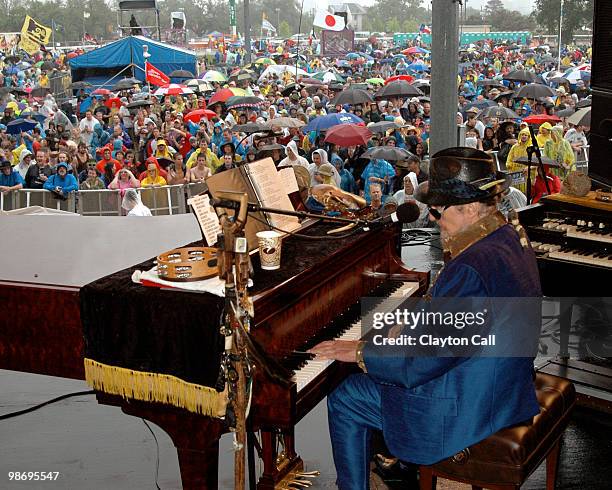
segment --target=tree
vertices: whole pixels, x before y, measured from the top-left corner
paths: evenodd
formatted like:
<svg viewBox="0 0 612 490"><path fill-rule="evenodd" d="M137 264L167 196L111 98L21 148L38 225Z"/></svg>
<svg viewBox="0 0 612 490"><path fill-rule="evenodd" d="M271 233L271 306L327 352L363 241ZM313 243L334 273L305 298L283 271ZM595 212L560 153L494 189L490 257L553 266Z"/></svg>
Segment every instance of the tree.
<svg viewBox="0 0 612 490"><path fill-rule="evenodd" d="M496 13L500 12L501 11L506 10L502 0L488 0L487 3L484 8L485 14L485 16L490 17Z"/></svg>
<svg viewBox="0 0 612 490"><path fill-rule="evenodd" d="M279 25L278 30L278 35L283 38L287 38L291 36L293 32L290 25L289 24L286 20L282 20Z"/></svg>
<svg viewBox="0 0 612 490"><path fill-rule="evenodd" d="M565 0L563 8L562 39L562 43L570 43L574 33L582 27L591 25L593 21L593 14L594 4L593 0ZM558 33L559 28L560 10L560 0L536 0L533 16L539 24L545 27L547 33L551 34Z"/></svg>
<svg viewBox="0 0 612 490"><path fill-rule="evenodd" d="M529 16L521 14L520 12L503 9L495 13L488 18L488 22L491 24L493 31L531 31L535 26L533 19Z"/></svg>
<svg viewBox="0 0 612 490"><path fill-rule="evenodd" d="M427 22L430 17L426 9L421 6L421 0L377 0L374 4L367 9L367 13L365 27L372 32L378 32L383 31L396 32L401 29L401 25L400 20L408 17L416 21L417 25L424 22ZM392 27L398 27L397 30L387 27L388 23ZM394 19L398 21L399 26L395 24Z"/></svg>

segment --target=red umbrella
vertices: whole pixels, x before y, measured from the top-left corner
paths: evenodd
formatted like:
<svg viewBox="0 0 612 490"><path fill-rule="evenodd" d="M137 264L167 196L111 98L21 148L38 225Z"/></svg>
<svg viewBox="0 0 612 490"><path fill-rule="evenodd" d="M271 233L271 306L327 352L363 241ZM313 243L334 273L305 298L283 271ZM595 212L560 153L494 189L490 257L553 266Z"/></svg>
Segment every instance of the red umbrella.
<svg viewBox="0 0 612 490"><path fill-rule="evenodd" d="M107 89L103 88L98 88L92 92L92 95L110 95L111 93L111 91Z"/></svg>
<svg viewBox="0 0 612 490"><path fill-rule="evenodd" d="M79 54L76 52L71 52L67 54L66 58L68 59L72 59L78 56Z"/></svg>
<svg viewBox="0 0 612 490"><path fill-rule="evenodd" d="M398 80L403 80L409 82L407 83L411 83L414 81L414 77L413 77L409 75L396 75L390 77L385 80L385 85L391 82Z"/></svg>
<svg viewBox="0 0 612 490"><path fill-rule="evenodd" d="M235 95L229 88L226 88L219 90L214 94L213 95L208 102L208 106L209 105L220 102L224 102L231 97Z"/></svg>
<svg viewBox="0 0 612 490"><path fill-rule="evenodd" d="M116 98L111 98L105 101L104 104L107 107L112 109L113 107L117 108L121 107L121 102L120 98L114 97Z"/></svg>
<svg viewBox="0 0 612 490"><path fill-rule="evenodd" d="M414 46L401 51L401 53L405 55L412 54L419 54L423 53L423 52L422 48L419 48L415 46Z"/></svg>
<svg viewBox="0 0 612 490"><path fill-rule="evenodd" d="M522 122L525 122L529 124L535 124L539 125L547 122L554 123L562 121L558 116L554 115L540 114L534 114L536 115L531 115L523 119Z"/></svg>
<svg viewBox="0 0 612 490"><path fill-rule="evenodd" d="M184 117L184 121L190 121L195 123L199 123L201 119L205 117L210 120L217 115L215 112L207 109L198 109L190 112Z"/></svg>
<svg viewBox="0 0 612 490"><path fill-rule="evenodd" d="M339 146L344 147L362 145L366 145L373 133L366 127L360 126L353 124L342 124L331 128L326 132L325 142L336 144Z"/></svg>

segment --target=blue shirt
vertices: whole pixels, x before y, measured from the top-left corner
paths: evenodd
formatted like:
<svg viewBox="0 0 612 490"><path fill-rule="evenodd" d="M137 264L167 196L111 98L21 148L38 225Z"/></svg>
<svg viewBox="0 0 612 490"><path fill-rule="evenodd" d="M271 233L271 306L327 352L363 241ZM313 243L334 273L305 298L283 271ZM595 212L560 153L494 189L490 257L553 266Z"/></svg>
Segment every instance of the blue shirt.
<svg viewBox="0 0 612 490"><path fill-rule="evenodd" d="M8 176L3 173L5 172L0 172L0 186L12 187L19 184L24 185L26 184L20 174L16 170L12 170Z"/></svg>

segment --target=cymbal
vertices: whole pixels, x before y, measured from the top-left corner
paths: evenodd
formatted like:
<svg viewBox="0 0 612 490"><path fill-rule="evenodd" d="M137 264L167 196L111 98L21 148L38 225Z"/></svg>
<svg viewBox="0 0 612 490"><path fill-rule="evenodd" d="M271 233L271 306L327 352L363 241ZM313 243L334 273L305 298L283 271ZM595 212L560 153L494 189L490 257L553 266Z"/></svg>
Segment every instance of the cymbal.
<svg viewBox="0 0 612 490"><path fill-rule="evenodd" d="M542 155L541 160L542 158L542 164L547 165L553 167L562 167L562 165L554 160ZM516 163L523 165L528 165L528 157L521 157L513 161ZM538 160L537 156L533 155L531 164L534 166L538 165Z"/></svg>

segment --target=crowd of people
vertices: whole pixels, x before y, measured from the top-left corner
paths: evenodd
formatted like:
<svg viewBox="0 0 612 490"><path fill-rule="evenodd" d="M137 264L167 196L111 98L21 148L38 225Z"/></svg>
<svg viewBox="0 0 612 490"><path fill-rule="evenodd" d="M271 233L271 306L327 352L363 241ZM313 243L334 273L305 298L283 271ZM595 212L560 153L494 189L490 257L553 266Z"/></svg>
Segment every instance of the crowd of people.
<svg viewBox="0 0 612 490"><path fill-rule="evenodd" d="M248 67L221 74L202 91L181 86L176 95L157 96L147 93L146 85L115 91L95 87L74 89L74 102L56 100L53 95L31 96L37 88L44 88L49 75L42 64L5 56L2 63L2 116L0 120L0 189L4 194L22 188L47 190L62 198L77 190L114 189L125 195L129 189L204 182L212 175L263 157L271 157L278 166L301 166L307 168L313 185L324 183L364 197L370 207L414 199L414 189L427 178L431 128L431 103L428 96L430 53L423 45L378 50L370 44L363 53L351 53L343 59L307 58L293 55L289 49L258 60ZM526 156L532 141L529 125L536 125L537 143L547 160L543 171L533 175L536 202L547 191L541 179L549 179L549 192L558 192L566 175L576 169L576 162L587 160L589 120L572 121L578 107L589 107L590 49L566 48L559 68L546 47L506 45L484 40L461 51L459 60L457 125L466 127L464 145L496 155L500 168L514 174L514 203L524 204L526 165L519 160ZM351 145L328 142L326 130L346 121L343 115L351 115L347 122L370 129L369 137ZM395 158L369 158L363 154L377 146L404 150ZM46 54L55 70L64 68L67 57ZM298 64L281 69L274 60ZM384 92L394 82L397 91ZM412 95L405 95L407 86L414 90ZM200 75L207 81L208 70Z"/></svg>

